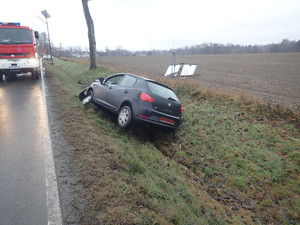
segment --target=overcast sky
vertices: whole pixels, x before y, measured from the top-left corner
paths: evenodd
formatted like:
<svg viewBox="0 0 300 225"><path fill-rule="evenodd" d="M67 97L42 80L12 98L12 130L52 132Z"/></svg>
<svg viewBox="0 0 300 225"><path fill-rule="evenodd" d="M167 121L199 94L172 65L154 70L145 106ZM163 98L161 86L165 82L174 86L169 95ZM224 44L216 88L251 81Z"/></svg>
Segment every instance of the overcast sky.
<svg viewBox="0 0 300 225"><path fill-rule="evenodd" d="M97 50L114 49L118 47L131 50L169 49L205 43L240 44L245 45L279 43L283 39L300 40L300 0L170 0L90 0L89 6L94 22L97 46ZM52 16L48 20L51 40L55 46L63 45L61 47L79 46L86 50L88 46L87 28L83 12L81 0L0 0L0 21L13 22L21 22L21 25L27 25L40 32L46 32L46 26L38 17L43 18L41 11L46 10Z"/></svg>

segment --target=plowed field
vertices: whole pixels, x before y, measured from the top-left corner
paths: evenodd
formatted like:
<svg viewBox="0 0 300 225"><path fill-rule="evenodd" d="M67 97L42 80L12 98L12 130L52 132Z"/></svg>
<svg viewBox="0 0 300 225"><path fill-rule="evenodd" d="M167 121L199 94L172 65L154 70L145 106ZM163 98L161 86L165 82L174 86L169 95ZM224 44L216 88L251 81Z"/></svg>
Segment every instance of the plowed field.
<svg viewBox="0 0 300 225"><path fill-rule="evenodd" d="M296 109L300 110L300 53L276 53L272 54L240 54L208 55L188 55L190 56L176 55L176 63L192 63L198 65L196 72L198 78L204 87L211 88L231 93L242 93L251 95L273 103L284 105ZM108 56L100 58L100 64L106 66L118 68L121 71L134 73L151 77L155 77L164 76L166 70L168 66L172 61L172 56L128 56L112 57Z"/></svg>

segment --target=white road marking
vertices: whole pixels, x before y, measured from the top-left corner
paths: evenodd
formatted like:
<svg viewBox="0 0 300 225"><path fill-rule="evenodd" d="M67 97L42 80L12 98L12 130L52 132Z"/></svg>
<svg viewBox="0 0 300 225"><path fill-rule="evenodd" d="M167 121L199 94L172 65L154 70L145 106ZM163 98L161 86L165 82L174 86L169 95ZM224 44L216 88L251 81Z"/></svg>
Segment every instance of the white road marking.
<svg viewBox="0 0 300 225"><path fill-rule="evenodd" d="M45 166L46 188L47 201L48 217L48 225L62 225L62 217L58 191L57 180L54 163L53 156L51 141L50 137L49 124L48 113L47 109L45 89L44 76L44 72L42 72L41 77L41 82L43 93L45 109L46 113L46 117L48 126L46 126L44 133L44 152Z"/></svg>

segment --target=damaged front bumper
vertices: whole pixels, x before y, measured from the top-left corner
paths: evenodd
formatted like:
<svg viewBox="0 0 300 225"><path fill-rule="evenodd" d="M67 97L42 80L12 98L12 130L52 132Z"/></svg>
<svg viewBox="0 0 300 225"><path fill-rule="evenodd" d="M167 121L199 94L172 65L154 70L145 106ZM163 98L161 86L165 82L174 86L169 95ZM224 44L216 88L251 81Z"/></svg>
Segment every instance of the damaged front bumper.
<svg viewBox="0 0 300 225"><path fill-rule="evenodd" d="M84 105L90 103L92 99L92 96L90 95L88 95L88 87L84 89L79 93L79 98L82 104Z"/></svg>

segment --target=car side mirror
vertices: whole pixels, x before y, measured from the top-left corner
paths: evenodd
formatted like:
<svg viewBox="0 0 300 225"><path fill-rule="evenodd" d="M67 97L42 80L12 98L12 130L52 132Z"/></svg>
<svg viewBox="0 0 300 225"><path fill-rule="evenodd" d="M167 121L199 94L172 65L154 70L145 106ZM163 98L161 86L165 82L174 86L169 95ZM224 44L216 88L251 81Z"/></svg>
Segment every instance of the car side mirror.
<svg viewBox="0 0 300 225"><path fill-rule="evenodd" d="M36 31L34 31L35 38L38 39L39 39L39 33Z"/></svg>
<svg viewBox="0 0 300 225"><path fill-rule="evenodd" d="M99 79L100 83L103 84L104 78L102 77L100 78Z"/></svg>

